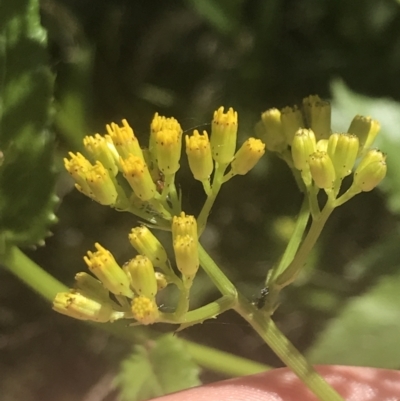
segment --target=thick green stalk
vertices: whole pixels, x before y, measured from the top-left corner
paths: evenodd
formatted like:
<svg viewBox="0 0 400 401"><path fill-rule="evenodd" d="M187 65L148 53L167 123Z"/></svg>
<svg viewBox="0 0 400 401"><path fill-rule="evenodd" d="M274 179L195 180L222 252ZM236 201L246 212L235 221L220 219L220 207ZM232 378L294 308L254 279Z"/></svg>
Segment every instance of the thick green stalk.
<svg viewBox="0 0 400 401"><path fill-rule="evenodd" d="M283 362L294 372L315 395L322 401L345 401L314 369L303 356L291 343L278 328L270 317L268 317L258 309L239 293L238 303L234 309L248 322L263 339Z"/></svg>
<svg viewBox="0 0 400 401"><path fill-rule="evenodd" d="M276 326L269 315L258 309L234 288L236 293L236 302L232 303L232 308L246 320L264 340L284 363L302 380L309 389L323 401L344 401L328 383L322 378ZM199 247L199 253L201 264L208 275L220 291L224 294L233 285L202 247ZM323 215L327 219L330 214L327 209Z"/></svg>
<svg viewBox="0 0 400 401"><path fill-rule="evenodd" d="M45 271L22 252L19 248L13 246L8 249L4 255L0 255L0 261L2 265L23 282L47 300L52 301L57 293L68 291L68 288L62 284L52 276Z"/></svg>

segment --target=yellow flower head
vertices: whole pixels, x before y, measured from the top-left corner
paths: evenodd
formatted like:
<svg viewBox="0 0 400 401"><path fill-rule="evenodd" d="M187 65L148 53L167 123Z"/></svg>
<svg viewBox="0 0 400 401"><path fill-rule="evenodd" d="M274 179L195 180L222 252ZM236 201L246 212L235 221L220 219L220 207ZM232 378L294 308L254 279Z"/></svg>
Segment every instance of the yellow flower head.
<svg viewBox="0 0 400 401"><path fill-rule="evenodd" d="M206 131L203 131L203 133L201 136L198 131L194 129L193 135L191 136L186 135L185 139L186 145L186 152L188 157L189 165L195 179L201 181L208 180L213 170L213 161L212 159L210 142Z"/></svg>
<svg viewBox="0 0 400 401"><path fill-rule="evenodd" d="M123 158L128 158L131 154L144 160L143 153L139 145L139 143L132 129L129 125L125 118L122 122L122 127L114 123L106 126L109 135L119 155Z"/></svg>
<svg viewBox="0 0 400 401"><path fill-rule="evenodd" d="M212 156L215 161L221 164L227 164L232 161L236 147L238 124L238 113L231 108L224 114L224 108L221 107L214 112L214 116L212 122L211 138L210 143L211 141Z"/></svg>
<svg viewBox="0 0 400 401"><path fill-rule="evenodd" d="M147 165L142 158L141 158L132 154L126 159L120 159L120 163L124 176L135 193L142 201L147 201L153 199L156 194L156 187L153 181Z"/></svg>
<svg viewBox="0 0 400 401"><path fill-rule="evenodd" d="M156 157L158 167L164 175L174 174L178 171L180 166L179 162L181 154L182 140L182 132L177 130L171 129L164 129L157 132L155 137L155 141Z"/></svg>
<svg viewBox="0 0 400 401"><path fill-rule="evenodd" d="M86 136L83 140L84 145L87 151L90 155L93 161L97 160L101 162L108 171L114 176L116 176L118 172L117 161L119 157L118 153L111 139L108 135L104 137L98 134L93 135L95 136Z"/></svg>
<svg viewBox="0 0 400 401"><path fill-rule="evenodd" d="M87 251L87 256L84 256L84 260L90 270L103 284L111 293L118 295L122 295L133 298L133 293L131 289L128 277L115 260L112 254L98 243L96 243L95 246L97 250L96 252Z"/></svg>
<svg viewBox="0 0 400 401"><path fill-rule="evenodd" d="M131 307L132 314L135 319L143 325L147 325L155 323L159 317L159 313L158 308L154 300L142 295L141 296L135 297L132 302Z"/></svg>

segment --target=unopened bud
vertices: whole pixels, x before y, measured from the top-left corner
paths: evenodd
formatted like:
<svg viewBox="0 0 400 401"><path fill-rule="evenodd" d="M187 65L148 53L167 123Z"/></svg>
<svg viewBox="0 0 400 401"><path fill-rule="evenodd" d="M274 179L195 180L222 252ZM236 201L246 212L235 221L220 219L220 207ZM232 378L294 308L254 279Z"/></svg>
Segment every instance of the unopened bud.
<svg viewBox="0 0 400 401"><path fill-rule="evenodd" d="M301 171L308 168L308 162L310 155L316 151L316 143L315 136L312 130L306 129L299 129L294 136L291 149L294 166Z"/></svg>
<svg viewBox="0 0 400 401"><path fill-rule="evenodd" d="M281 110L281 119L283 132L287 143L291 145L296 132L300 129L304 127L304 123L302 115L299 109L295 105L293 108L289 107L285 107L285 108Z"/></svg>
<svg viewBox="0 0 400 401"><path fill-rule="evenodd" d="M113 311L111 305L107 303L103 303L97 300L89 298L77 292L64 292L57 294L53 302L53 309L62 314L81 320L87 320L104 323L112 320Z"/></svg>
<svg viewBox="0 0 400 401"><path fill-rule="evenodd" d="M109 135L119 155L122 159L126 159L133 155L142 159L143 161L143 154L138 141L132 129L125 118L122 122L122 127L114 123L106 126Z"/></svg>
<svg viewBox="0 0 400 401"><path fill-rule="evenodd" d="M206 131L203 131L203 135L200 135L198 131L194 129L193 135L191 136L186 135L185 139L186 143L186 152L188 157L189 165L191 171L195 179L201 181L208 180L213 170L213 159L212 159L210 142Z"/></svg>
<svg viewBox="0 0 400 401"><path fill-rule="evenodd" d="M349 127L348 132L355 135L359 138L359 145L360 154L364 149L368 149L373 143L380 129L380 125L379 122L368 117L357 115L353 119Z"/></svg>
<svg viewBox="0 0 400 401"><path fill-rule="evenodd" d="M174 216L172 223L172 235L174 240L178 235L188 235L192 237L197 239L197 223L195 217L190 215L186 215L183 211L179 216Z"/></svg>
<svg viewBox="0 0 400 401"><path fill-rule="evenodd" d="M110 137L108 136L102 136L98 134L93 135L95 136L87 136L83 139L83 143L87 151L90 155L93 161L100 161L104 167L108 170L111 175L115 177L118 172L118 167L116 162L119 158L118 153Z"/></svg>
<svg viewBox="0 0 400 401"><path fill-rule="evenodd" d="M148 257L151 261L154 266L159 267L163 265L167 260L167 254L163 246L150 230L145 226L143 225L138 227L133 228L129 236L129 240L131 244L139 253L144 255Z"/></svg>
<svg viewBox="0 0 400 401"><path fill-rule="evenodd" d="M120 163L123 171L124 176L135 193L142 201L147 201L153 199L157 192L156 187L152 179L147 165L142 158L132 155L131 155L126 159L120 159Z"/></svg>
<svg viewBox="0 0 400 401"><path fill-rule="evenodd" d="M329 189L333 187L336 176L335 175L335 170L332 162L329 156L326 152L321 152L317 151L310 156L309 161L310 170L311 174L316 186L323 189Z"/></svg>
<svg viewBox="0 0 400 401"><path fill-rule="evenodd" d="M238 124L238 119L237 112L230 108L224 114L224 108L222 106L214 112L214 116L212 121L211 138L210 140L213 159L220 164L227 164L231 162L235 152L236 147Z"/></svg>
<svg viewBox="0 0 400 401"><path fill-rule="evenodd" d="M357 136L351 134L335 133L329 137L328 146L328 154L332 161L335 168L336 176L341 179L351 174L353 168L358 154L359 146L359 141Z"/></svg>
<svg viewBox="0 0 400 401"><path fill-rule="evenodd" d="M130 288L129 280L125 273L117 263L112 254L98 243L94 245L98 251L94 252L88 251L84 259L89 269L103 284L109 291L116 295L123 295L132 298L134 294Z"/></svg>
<svg viewBox="0 0 400 401"><path fill-rule="evenodd" d="M285 137L283 133L282 125L281 120L281 113L277 108L272 108L262 113L261 118L259 133L260 138L265 142L268 149L270 151L278 152L279 153L286 149L287 145Z"/></svg>
<svg viewBox="0 0 400 401"><path fill-rule="evenodd" d="M317 141L321 139L326 139L329 137L331 130L331 106L329 102L321 100L318 96L309 96L303 100L303 106L307 121L308 126L312 129L315 134Z"/></svg>
<svg viewBox="0 0 400 401"><path fill-rule="evenodd" d="M174 240L173 245L177 267L184 276L192 278L194 277L199 267L198 244L197 239L189 235L178 235Z"/></svg>
<svg viewBox="0 0 400 401"><path fill-rule="evenodd" d="M232 173L240 175L244 175L248 173L257 163L264 154L265 152L265 144L259 139L252 138L248 138L244 143L241 148L237 151L231 164Z"/></svg>
<svg viewBox="0 0 400 401"><path fill-rule="evenodd" d="M166 276L163 273L157 272L156 271L155 276L157 283L157 290L158 292L162 290L167 287L168 283Z"/></svg>
<svg viewBox="0 0 400 401"><path fill-rule="evenodd" d="M135 290L136 294L145 296L148 298L154 298L157 292L157 283L154 268L149 258L145 256L141 255L137 255L134 259L132 259L127 263L123 267L125 272L130 279L131 287Z"/></svg>
<svg viewBox="0 0 400 401"><path fill-rule="evenodd" d="M376 187L383 179L386 175L387 172L386 157L383 153L377 150L370 150L364 157L361 161L354 174L353 185L358 188L362 191L366 192L370 191Z"/></svg>

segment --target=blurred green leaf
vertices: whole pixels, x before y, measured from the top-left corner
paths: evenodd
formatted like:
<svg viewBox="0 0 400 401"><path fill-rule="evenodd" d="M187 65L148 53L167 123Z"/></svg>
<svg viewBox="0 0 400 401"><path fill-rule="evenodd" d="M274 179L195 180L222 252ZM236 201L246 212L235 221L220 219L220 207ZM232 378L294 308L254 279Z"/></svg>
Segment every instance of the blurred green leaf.
<svg viewBox="0 0 400 401"><path fill-rule="evenodd" d="M186 0L188 4L194 8L202 17L206 19L209 24L222 33L227 34L233 33L240 25L241 13L244 1L242 0L204 0L200 1L190 0Z"/></svg>
<svg viewBox="0 0 400 401"><path fill-rule="evenodd" d="M141 345L135 346L133 354L122 363L121 370L116 379L116 384L120 390L122 401L136 401L145 400L198 385L201 383L198 377L200 369L192 360L183 343L179 338L172 335L166 335L161 337L154 342L149 342L147 347Z"/></svg>
<svg viewBox="0 0 400 401"><path fill-rule="evenodd" d="M0 150L3 154L3 162L0 168L0 244L30 245L43 243L43 239L47 234L49 224L55 220L53 210L56 200L54 193L55 174L52 170L53 162L53 135L49 132L48 127L53 88L53 78L48 65L46 33L40 24L39 5L38 0L8 0L0 2Z"/></svg>
<svg viewBox="0 0 400 401"><path fill-rule="evenodd" d="M333 319L319 336L312 347L308 352L308 357L312 363L337 364L368 366L387 368L398 368L400 359L399 339L400 335L400 274L399 270L400 264L395 265L396 273L379 278L379 282L363 295L351 299L337 317ZM383 260L378 257L373 258L372 267L368 262L366 256L356 263L364 268L378 268ZM399 234L396 234L393 241L384 241L383 248L394 250L393 246L397 246L397 259L399 259L398 252ZM377 249L371 249L368 255L377 255ZM388 255L381 255L384 259Z"/></svg>
<svg viewBox="0 0 400 401"><path fill-rule="evenodd" d="M382 183L379 188L387 194L387 198L388 206L393 213L400 213L400 159L398 155L400 151L400 103L394 101L390 99L384 98L379 99L366 97L353 92L341 81L335 81L332 85L333 101L332 99L333 118L335 124L334 130L346 132L354 116L358 114L371 117L379 121L381 125L381 132L373 145L377 147L387 154L388 173L385 179Z"/></svg>

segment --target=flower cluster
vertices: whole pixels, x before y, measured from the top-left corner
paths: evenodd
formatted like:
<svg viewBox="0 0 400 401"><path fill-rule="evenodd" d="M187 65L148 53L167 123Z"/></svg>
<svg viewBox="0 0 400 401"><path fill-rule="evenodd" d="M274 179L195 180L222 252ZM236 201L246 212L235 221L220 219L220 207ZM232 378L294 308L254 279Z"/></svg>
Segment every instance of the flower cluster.
<svg viewBox="0 0 400 401"><path fill-rule="evenodd" d="M116 261L111 252L96 242L94 252L89 251L84 260L93 276L83 273L77 274L75 287L68 292L56 295L53 306L56 311L79 319L103 322L133 317L140 324L170 321L177 323L189 309L189 292L199 267L198 237L203 229L198 227L196 218L181 211L181 202L175 187L175 174L179 171L183 137L183 131L177 120L155 114L150 126L150 136L147 148L142 148L127 120L123 120L121 126L112 123L106 127L107 135L86 136L83 140L87 158L80 153L69 153L70 157L64 159L66 169L74 179L76 188L85 195L103 205L107 205L122 211L129 211L155 226L171 231L176 271L170 261L164 248L146 225L134 228L129 235L129 241L139 254L121 266ZM265 146L260 139L250 138L236 151L238 123L237 113L231 108L225 113L222 107L214 112L210 140L207 132L200 133L196 130L190 135L185 136L186 153L193 177L202 183L208 198L207 206L200 214L203 228L211 206L222 184L235 175L243 175L250 171L265 152ZM170 284L178 286L179 299L173 313L162 313L157 303L157 294Z"/></svg>
<svg viewBox="0 0 400 401"><path fill-rule="evenodd" d="M332 199L338 196L343 179L353 173L353 182L347 190L345 195L337 199L337 206L356 194L363 191L369 191L376 187L385 176L387 169L385 160L386 156L378 150L370 148L380 129L379 123L371 118L357 115L351 123L347 131L343 133L331 132L331 113L330 104L316 96L309 96L303 100L302 108L294 107L287 107L280 111L276 109L271 109L264 112L257 126L258 133L265 141L269 150L274 151L287 162L289 166L300 172L302 180L308 192L314 192L323 189Z"/></svg>
<svg viewBox="0 0 400 401"><path fill-rule="evenodd" d="M77 274L74 288L67 292L57 294L52 307L60 313L79 319L101 322L113 321L124 318L133 318L139 323L145 325L167 320L167 314L160 313L156 295L171 283L177 285L179 289L190 286L199 267L197 225L194 216L187 216L182 212L180 216L175 216L172 224L173 246L177 267L181 273L180 278L175 274L168 259L167 253L162 245L147 227L143 225L133 228L128 238L131 244L139 254L121 266L116 261L112 253L98 243L95 244L96 252L88 251L84 259L89 270L93 276L83 272Z"/></svg>
<svg viewBox="0 0 400 401"><path fill-rule="evenodd" d="M180 167L183 131L177 120L155 114L150 126L150 138L147 148L142 148L127 121L123 119L121 127L114 123L106 126L107 134L103 136L97 134L85 137L84 142L87 158L80 153L69 153L70 157L64 159L65 167L75 181L75 187L82 193L101 204L132 212L154 224L161 219L170 221L174 215L180 214L180 203L175 188L175 175ZM186 152L191 170L195 179L202 182L207 193L211 190L210 179L216 167L226 169L231 166L230 172L225 181L235 175L243 175L250 171L265 152L265 146L260 139L249 138L236 153L238 122L237 113L231 108L225 113L222 106L214 114L212 122L211 140L205 130L202 135L196 130L190 135L185 136Z"/></svg>

